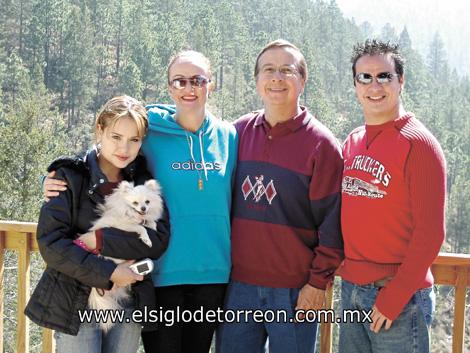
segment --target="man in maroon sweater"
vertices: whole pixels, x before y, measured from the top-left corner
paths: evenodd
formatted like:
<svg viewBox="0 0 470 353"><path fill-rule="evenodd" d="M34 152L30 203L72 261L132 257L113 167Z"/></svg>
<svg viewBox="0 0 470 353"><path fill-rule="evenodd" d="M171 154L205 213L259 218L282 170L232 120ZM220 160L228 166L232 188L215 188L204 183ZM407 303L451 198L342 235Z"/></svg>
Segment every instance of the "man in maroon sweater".
<svg viewBox="0 0 470 353"><path fill-rule="evenodd" d="M345 248L345 260L339 272L342 277L342 309L372 311L371 322L343 322L340 327L340 353L399 352L429 352L429 330L434 305L433 280L430 267L437 255L445 236L444 211L446 185L444 156L439 144L432 134L412 114L405 111L399 98L404 85L404 63L397 46L373 40L355 46L352 59L354 83L358 99L363 109L365 124L351 132L343 147L344 167L342 185L342 206L341 217Z"/></svg>
<svg viewBox="0 0 470 353"><path fill-rule="evenodd" d="M317 322L302 322L303 311L321 309L325 300L325 291L343 258L343 247L340 226L340 195L342 160L339 145L331 132L298 103L307 80L307 66L301 51L289 42L278 40L267 45L258 56L255 69L257 91L263 101L264 109L246 115L234 122L239 136L238 163L233 193L232 224L232 274L224 308L241 313L240 321L222 324L217 336L217 353L262 353L268 336L270 353L313 353L315 349Z"/></svg>

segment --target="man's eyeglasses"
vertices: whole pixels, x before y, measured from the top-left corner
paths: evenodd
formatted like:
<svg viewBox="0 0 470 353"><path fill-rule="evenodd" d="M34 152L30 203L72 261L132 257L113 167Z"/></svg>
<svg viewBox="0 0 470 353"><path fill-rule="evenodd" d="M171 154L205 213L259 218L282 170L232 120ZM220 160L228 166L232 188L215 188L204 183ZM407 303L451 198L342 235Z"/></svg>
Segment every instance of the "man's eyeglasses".
<svg viewBox="0 0 470 353"><path fill-rule="evenodd" d="M356 82L357 82L363 85L367 85L372 83L374 78L377 80L377 83L382 84L390 83L393 79L394 77L398 77L400 75L388 72L383 72L381 73L380 73L375 76L372 75L368 73L361 73L357 74L355 78Z"/></svg>
<svg viewBox="0 0 470 353"><path fill-rule="evenodd" d="M281 76L287 77L291 77L296 75L297 71L297 69L291 66L282 66L277 68L273 66L266 66L261 68L261 74L265 75L266 76L273 76L278 72L279 72Z"/></svg>
<svg viewBox="0 0 470 353"><path fill-rule="evenodd" d="M183 89L190 83L191 87L196 87L201 88L207 86L207 84L211 82L211 80L203 76L199 75L188 78L177 78L170 81L171 86L176 89L180 90Z"/></svg>

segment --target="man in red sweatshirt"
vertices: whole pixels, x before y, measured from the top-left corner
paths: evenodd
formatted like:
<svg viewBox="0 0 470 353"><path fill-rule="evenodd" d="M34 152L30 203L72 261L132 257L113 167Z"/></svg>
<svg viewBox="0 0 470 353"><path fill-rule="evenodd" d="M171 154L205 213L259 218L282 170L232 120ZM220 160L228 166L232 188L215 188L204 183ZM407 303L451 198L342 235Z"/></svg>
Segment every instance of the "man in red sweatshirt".
<svg viewBox="0 0 470 353"><path fill-rule="evenodd" d="M363 110L365 125L353 130L346 140L343 148L344 166L342 185L342 205L341 218L345 249L345 259L340 271L342 278L342 310L371 310L370 321L362 323L356 322L345 322L341 324L339 351L343 353L394 352L429 352L429 330L434 306L433 279L430 268L439 251L445 236L444 214L446 182L445 162L442 150L437 140L412 113L406 112L400 100L400 95L404 86L404 61L398 50L398 46L374 40L368 40L363 44L355 46L352 58L352 68L356 93Z"/></svg>

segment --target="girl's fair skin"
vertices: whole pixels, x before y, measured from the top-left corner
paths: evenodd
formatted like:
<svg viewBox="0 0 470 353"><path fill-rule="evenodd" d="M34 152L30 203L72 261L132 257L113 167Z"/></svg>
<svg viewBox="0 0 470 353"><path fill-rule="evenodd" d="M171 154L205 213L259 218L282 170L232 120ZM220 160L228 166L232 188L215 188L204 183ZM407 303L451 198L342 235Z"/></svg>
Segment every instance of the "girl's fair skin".
<svg viewBox="0 0 470 353"><path fill-rule="evenodd" d="M121 170L134 161L138 154L142 143L142 139L139 135L136 123L131 118L121 118L112 126L107 127L103 129L101 126L98 127L97 138L101 146L98 156L98 160L100 168L110 182L116 182L121 180L120 174Z"/></svg>

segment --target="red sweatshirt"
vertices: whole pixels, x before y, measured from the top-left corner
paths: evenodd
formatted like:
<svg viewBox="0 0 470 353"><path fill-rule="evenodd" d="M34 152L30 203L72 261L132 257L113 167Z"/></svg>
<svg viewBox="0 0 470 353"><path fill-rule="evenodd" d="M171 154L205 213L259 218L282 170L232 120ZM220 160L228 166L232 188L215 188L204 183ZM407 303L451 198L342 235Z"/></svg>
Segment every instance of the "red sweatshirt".
<svg viewBox="0 0 470 353"><path fill-rule="evenodd" d="M344 167L342 186L342 205L341 218L345 249L345 261L339 272L344 279L360 285L388 277L393 278L379 293L376 300L376 305L380 312L393 321L398 316L415 292L419 289L431 286L433 282L430 266L438 254L445 235L444 211L446 183L445 160L441 147L434 137L411 113L381 125L358 127L347 138L343 149Z"/></svg>

